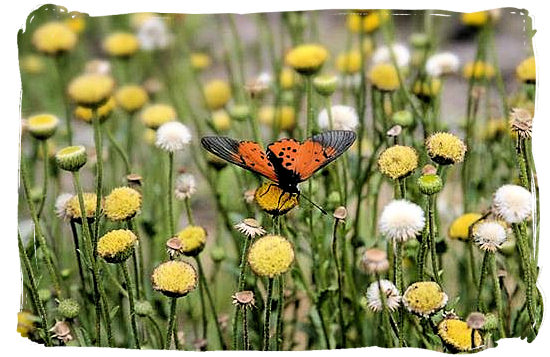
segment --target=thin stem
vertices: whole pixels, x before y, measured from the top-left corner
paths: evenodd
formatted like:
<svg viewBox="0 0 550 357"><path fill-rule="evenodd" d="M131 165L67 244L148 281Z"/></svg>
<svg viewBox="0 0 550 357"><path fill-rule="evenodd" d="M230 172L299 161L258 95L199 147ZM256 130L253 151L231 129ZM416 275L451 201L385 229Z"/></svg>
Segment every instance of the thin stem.
<svg viewBox="0 0 550 357"><path fill-rule="evenodd" d="M272 306L273 294L273 290L274 278L268 278L267 291L265 310L264 324L263 331L263 342L262 351L269 351L270 331L270 318Z"/></svg>
<svg viewBox="0 0 550 357"><path fill-rule="evenodd" d="M275 334L276 350L278 351L282 350L283 343L284 319L283 315L284 311L284 276L282 273L278 278L278 294L279 292L278 301L277 319L276 328L276 336Z"/></svg>
<svg viewBox="0 0 550 357"><path fill-rule="evenodd" d="M336 267L338 290L338 319L340 327L340 348L345 348L346 344L346 332L344 316L343 309L343 295L344 291L343 280L338 252L338 245L337 232L339 220L335 219L333 228L332 245L332 254Z"/></svg>
<svg viewBox="0 0 550 357"><path fill-rule="evenodd" d="M243 310L243 345L244 350L250 350L250 344L249 340L248 325L247 310L245 307Z"/></svg>
<svg viewBox="0 0 550 357"><path fill-rule="evenodd" d="M130 278L127 266L126 267L126 262L122 262L121 265L124 277L127 287L128 296L130 312L131 325L135 348L140 349L139 335L137 327L135 307L134 300L134 290L131 278Z"/></svg>
<svg viewBox="0 0 550 357"><path fill-rule="evenodd" d="M174 297L170 299L172 300L171 301L169 318L168 322L165 343L164 347L168 350L170 349L171 345L172 335L173 337L173 334L175 339L177 339L177 336L174 335L174 331L175 327L175 319L177 304L177 299L178 298Z"/></svg>
<svg viewBox="0 0 550 357"><path fill-rule="evenodd" d="M114 148L118 153L122 159L125 167L125 171L127 175L131 173L131 166L128 157L122 148L113 136L110 130L105 130L105 132L109 141Z"/></svg>
<svg viewBox="0 0 550 357"><path fill-rule="evenodd" d="M194 225L194 220L192 212L191 204L190 199L189 197L186 197L184 201L189 225Z"/></svg>
<svg viewBox="0 0 550 357"><path fill-rule="evenodd" d="M40 218L42 214L43 209L45 205L47 194L49 178L49 170L48 153L48 149L47 140L42 140L40 143L42 151L43 161L43 184L41 198L40 203L37 214L38 218Z"/></svg>
<svg viewBox="0 0 550 357"><path fill-rule="evenodd" d="M246 256L250 242L251 238L247 237L244 241L242 247L240 263L239 270L239 275L237 287L237 292L244 290L245 285L246 273ZM233 319L233 348L235 351L238 347L238 326L237 321L238 323L239 308L236 307L234 312Z"/></svg>
<svg viewBox="0 0 550 357"><path fill-rule="evenodd" d="M504 316L503 309L502 296L501 292L500 285L497 273L496 254L493 252L488 252L490 261L490 268L493 285L494 296L498 315L498 327L500 335L500 338L505 338L506 336L504 325Z"/></svg>
<svg viewBox="0 0 550 357"><path fill-rule="evenodd" d="M159 343L160 343L160 349L165 349L165 342L163 338L162 332L158 323L152 316L147 316L147 317L154 329L157 335Z"/></svg>
<svg viewBox="0 0 550 357"><path fill-rule="evenodd" d="M435 213L435 209L436 195L430 195L428 198L429 202L428 213L428 219L429 229L428 233L430 250L431 250L431 257L433 273L435 281L441 286L441 280L439 274L438 260L436 248L436 230Z"/></svg>
<svg viewBox="0 0 550 357"><path fill-rule="evenodd" d="M168 231L171 237L175 235L174 211L173 202L173 174L174 156L174 152L169 152L168 155L169 160L168 171L167 195L168 210L169 220L169 227Z"/></svg>
<svg viewBox="0 0 550 357"><path fill-rule="evenodd" d="M102 192L103 170L103 157L102 136L100 118L99 119L97 108L92 108L92 117L94 132L94 140L96 155L96 205L94 219L95 217L95 229L93 237L94 251L94 258L97 257L97 249L96 244L99 237L100 216L101 210Z"/></svg>
<svg viewBox="0 0 550 357"><path fill-rule="evenodd" d="M72 219L70 222L70 226L73 238L74 246L75 250L75 254L78 266L79 274L81 281L82 286L82 290L85 294L86 290L86 281L82 264L82 256L81 258L82 251L80 250L78 234L75 223Z"/></svg>

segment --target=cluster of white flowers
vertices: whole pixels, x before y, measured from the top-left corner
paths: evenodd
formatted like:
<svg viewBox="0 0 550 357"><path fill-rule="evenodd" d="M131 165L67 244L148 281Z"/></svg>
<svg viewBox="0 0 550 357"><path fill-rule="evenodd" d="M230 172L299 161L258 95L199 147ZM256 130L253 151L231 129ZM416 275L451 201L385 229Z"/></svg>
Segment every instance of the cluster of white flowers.
<svg viewBox="0 0 550 357"><path fill-rule="evenodd" d="M173 121L164 124L157 129L156 136L156 146L164 150L169 152L173 152L183 150L186 145L190 143L192 136L190 130L183 124L179 122Z"/></svg>
<svg viewBox="0 0 550 357"><path fill-rule="evenodd" d="M398 67L407 67L410 61L410 52L407 47L402 44L393 44L392 49L393 53L395 56ZM381 46L373 53L372 60L373 64L386 63L393 63L389 46Z"/></svg>
<svg viewBox="0 0 550 357"><path fill-rule="evenodd" d="M384 280L375 281L369 285L366 295L367 297L367 304L370 309L376 312L382 311L383 305L382 298L380 294L381 290L384 295L385 295L386 305L389 310L392 311L396 310L399 306L401 301L401 297L397 288L391 281L383 279Z"/></svg>
<svg viewBox="0 0 550 357"><path fill-rule="evenodd" d="M460 65L460 61L457 55L450 52L444 52L435 54L427 59L425 68L427 73L432 77L437 77L452 74L457 72Z"/></svg>
<svg viewBox="0 0 550 357"><path fill-rule="evenodd" d="M407 200L394 200L384 207L384 208L379 221L379 227L382 234L388 239L395 242L404 242L417 236L422 230L425 224L425 219L424 212L421 207Z"/></svg>
<svg viewBox="0 0 550 357"><path fill-rule="evenodd" d="M140 47L145 50L150 50L163 49L169 46L172 41L173 37L169 32L164 19L158 16L153 16L142 23L137 32L137 36L140 43Z"/></svg>
<svg viewBox="0 0 550 357"><path fill-rule="evenodd" d="M359 123L358 116L356 111L354 107L342 105L336 105L331 107L332 123L332 129L341 130L355 130ZM319 113L318 122L319 126L323 129L330 129L330 120L328 111L325 109Z"/></svg>
<svg viewBox="0 0 550 357"><path fill-rule="evenodd" d="M196 191L197 187L195 177L191 174L185 173L178 176L175 183L175 196L178 200L182 200L190 198Z"/></svg>
<svg viewBox="0 0 550 357"><path fill-rule="evenodd" d="M500 187L496 192L493 199L493 207L495 214L510 224L519 223L527 219L531 215L533 202L532 195L528 190L521 186L508 184Z"/></svg>

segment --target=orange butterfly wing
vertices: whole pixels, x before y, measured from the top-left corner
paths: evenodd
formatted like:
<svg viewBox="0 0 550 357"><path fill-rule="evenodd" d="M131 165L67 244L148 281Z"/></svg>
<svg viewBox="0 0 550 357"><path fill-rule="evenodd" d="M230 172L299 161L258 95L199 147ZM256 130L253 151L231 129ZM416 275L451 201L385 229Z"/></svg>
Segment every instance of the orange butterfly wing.
<svg viewBox="0 0 550 357"><path fill-rule="evenodd" d="M258 143L250 141L237 141L231 138L214 136L210 136L201 138L201 144L206 150L223 159L246 169L259 174L277 183L278 179L272 163L268 160L267 155Z"/></svg>

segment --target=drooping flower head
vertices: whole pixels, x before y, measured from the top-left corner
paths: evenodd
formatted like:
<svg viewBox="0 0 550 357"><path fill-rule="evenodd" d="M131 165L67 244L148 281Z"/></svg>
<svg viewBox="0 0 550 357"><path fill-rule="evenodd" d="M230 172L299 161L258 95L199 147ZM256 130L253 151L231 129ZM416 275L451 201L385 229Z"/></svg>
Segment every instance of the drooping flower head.
<svg viewBox="0 0 550 357"><path fill-rule="evenodd" d="M388 239L394 242L404 242L415 237L421 232L424 227L425 223L424 211L418 205L406 200L394 200L385 206L380 217L379 224L380 232Z"/></svg>
<svg viewBox="0 0 550 357"><path fill-rule="evenodd" d="M291 243L283 237L274 235L269 235L258 239L251 247L248 254L247 260L253 272L259 276L273 278L287 272L294 260L294 250Z"/></svg>
<svg viewBox="0 0 550 357"><path fill-rule="evenodd" d="M529 218L532 212L532 194L522 186L508 184L500 187L493 196L493 210L497 216L511 224L519 223Z"/></svg>
<svg viewBox="0 0 550 357"><path fill-rule="evenodd" d="M352 131L356 129L359 123L358 116L356 111L354 107L350 106L342 105L335 105L330 108L332 119L332 128L328 110L324 109L319 113L318 120L319 127L323 129L346 130L350 130Z"/></svg>
<svg viewBox="0 0 550 357"><path fill-rule="evenodd" d="M399 306L401 301L401 297L397 288L391 281L383 279L379 281L375 281L369 285L366 293L367 299L367 304L370 309L375 312L382 311L384 307L383 304L381 293L384 294L386 306L389 311L395 311Z"/></svg>
<svg viewBox="0 0 550 357"><path fill-rule="evenodd" d="M187 126L177 121L173 121L164 124L158 128L156 135L156 146L164 150L172 153L183 150L191 141L192 136L190 131Z"/></svg>
<svg viewBox="0 0 550 357"><path fill-rule="evenodd" d="M245 235L250 238L255 238L256 236L260 236L265 235L266 231L255 218L245 218L240 222L233 227L239 231L239 232Z"/></svg>

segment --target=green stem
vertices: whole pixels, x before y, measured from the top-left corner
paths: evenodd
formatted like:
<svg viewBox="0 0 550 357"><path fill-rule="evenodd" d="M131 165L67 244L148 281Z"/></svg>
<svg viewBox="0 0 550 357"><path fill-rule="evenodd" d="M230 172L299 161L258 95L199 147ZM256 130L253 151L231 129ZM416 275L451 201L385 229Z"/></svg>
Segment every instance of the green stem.
<svg viewBox="0 0 550 357"><path fill-rule="evenodd" d="M157 335L159 343L160 343L160 349L165 349L165 342L163 338L162 332L158 323L152 316L147 316L147 317L154 329Z"/></svg>
<svg viewBox="0 0 550 357"><path fill-rule="evenodd" d="M191 207L190 198L186 197L184 201L188 220L188 224L190 225L194 225L194 220Z"/></svg>
<svg viewBox="0 0 550 357"><path fill-rule="evenodd" d="M175 297L171 298L171 300L170 311L166 334L165 345L164 344L165 349L169 350L171 346L172 337L174 334L174 338L177 339L177 335L176 337L174 333L175 327L175 319L177 304L177 299L178 298Z"/></svg>
<svg viewBox="0 0 550 357"><path fill-rule="evenodd" d="M489 259L489 258L487 251L484 255L480 271L480 276L478 289L477 304L477 310L482 312L483 308L483 304L481 299L485 280L487 273L487 267Z"/></svg>
<svg viewBox="0 0 550 357"><path fill-rule="evenodd" d="M336 267L338 290L338 317L340 328L340 348L346 348L346 331L344 315L343 306L343 295L344 291L343 280L338 252L337 232L338 226L339 221L335 219L334 224L332 242L332 254Z"/></svg>
<svg viewBox="0 0 550 357"><path fill-rule="evenodd" d="M497 273L496 254L493 252L488 252L490 261L491 276L493 284L494 295L498 316L498 327L500 335L500 338L505 338L506 336L504 325L504 316L503 309L502 296L501 292L500 285Z"/></svg>
<svg viewBox="0 0 550 357"><path fill-rule="evenodd" d="M115 139L110 131L111 130L105 130L105 132L109 141L114 148L118 153L122 159L125 167L125 171L127 175L131 173L131 166L128 157L122 148Z"/></svg>
<svg viewBox="0 0 550 357"><path fill-rule="evenodd" d="M282 273L278 278L278 292L279 294L278 298L278 302L276 330L275 340L276 344L276 350L281 351L283 346L283 342L284 335L283 337L284 325L284 315L283 317L284 309L284 276Z"/></svg>
<svg viewBox="0 0 550 357"><path fill-rule="evenodd" d="M100 215L101 211L102 191L103 169L103 156L102 135L100 119L98 115L97 108L92 108L92 117L94 132L94 140L96 155L96 205L94 219L95 217L95 230L93 235L94 253L94 257L97 257L97 249L96 244L99 237Z"/></svg>
<svg viewBox="0 0 550 357"><path fill-rule="evenodd" d="M263 342L262 351L269 351L270 331L270 318L272 306L273 294L273 290L274 278L268 278L267 291L265 310L264 324L263 329Z"/></svg>
<svg viewBox="0 0 550 357"><path fill-rule="evenodd" d="M40 218L46 201L47 195L49 176L48 147L47 140L42 140L40 143L42 151L43 161L43 184L42 191L40 203L37 214L38 218Z"/></svg>
<svg viewBox="0 0 550 357"><path fill-rule="evenodd" d="M402 293L404 289L405 284L403 274L403 242L397 242L396 247L395 268L396 266L396 285ZM399 338L399 347L404 347L404 307L400 306L399 309L398 321L399 329L398 340Z"/></svg>
<svg viewBox="0 0 550 357"><path fill-rule="evenodd" d="M168 171L167 195L168 211L169 227L168 231L171 237L175 235L174 211L173 202L173 176L174 154L171 152L169 152L168 155L169 160Z"/></svg>
<svg viewBox="0 0 550 357"><path fill-rule="evenodd" d="M126 262L122 262L121 265L124 277L127 287L128 296L130 312L131 325L135 348L140 349L139 335L137 327L135 307L134 302L134 290L131 278L130 278L127 266L126 267Z"/></svg>
<svg viewBox="0 0 550 357"><path fill-rule="evenodd" d="M435 213L435 209L436 195L430 195L428 198L429 202L428 205L428 223L429 227L428 230L429 244L431 252L431 257L433 273L435 281L441 286L441 280L439 274L438 260L436 248L436 230Z"/></svg>
<svg viewBox="0 0 550 357"><path fill-rule="evenodd" d="M237 292L243 291L245 286L246 270L246 256L250 242L251 238L246 237L242 246L241 256L239 270L239 275L237 287ZM233 319L233 325L232 323L233 331L233 348L235 351L238 347L238 316L240 310L236 307L234 312Z"/></svg>

